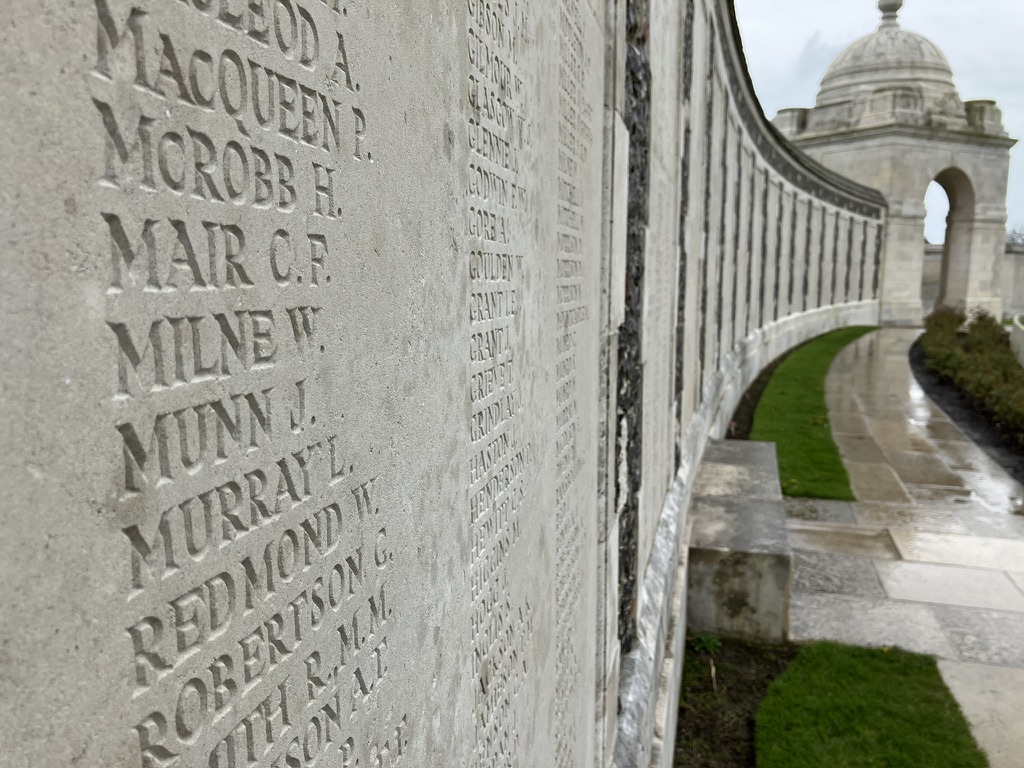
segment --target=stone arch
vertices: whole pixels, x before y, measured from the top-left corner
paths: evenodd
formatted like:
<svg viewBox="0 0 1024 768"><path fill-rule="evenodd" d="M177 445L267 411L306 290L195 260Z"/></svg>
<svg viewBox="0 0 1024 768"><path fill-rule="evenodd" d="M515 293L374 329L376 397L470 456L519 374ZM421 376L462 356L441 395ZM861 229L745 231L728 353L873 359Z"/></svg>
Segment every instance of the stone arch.
<svg viewBox="0 0 1024 768"><path fill-rule="evenodd" d="M946 233L943 248L937 306L950 305L963 309L967 307L968 282L971 271L972 249L977 208L976 203L975 187L967 173L957 166L950 166L941 171L934 177L934 181L942 187L948 198L950 207L946 222Z"/></svg>

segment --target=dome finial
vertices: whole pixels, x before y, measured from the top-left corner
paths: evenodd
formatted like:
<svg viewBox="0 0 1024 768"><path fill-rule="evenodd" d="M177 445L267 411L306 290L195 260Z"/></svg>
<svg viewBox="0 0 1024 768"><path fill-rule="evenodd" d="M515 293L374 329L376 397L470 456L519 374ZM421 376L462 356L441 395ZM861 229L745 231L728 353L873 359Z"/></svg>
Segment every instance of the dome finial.
<svg viewBox="0 0 1024 768"><path fill-rule="evenodd" d="M880 28L893 27L898 27L898 15L903 6L903 0L879 0L878 5L879 9L882 13L882 20Z"/></svg>

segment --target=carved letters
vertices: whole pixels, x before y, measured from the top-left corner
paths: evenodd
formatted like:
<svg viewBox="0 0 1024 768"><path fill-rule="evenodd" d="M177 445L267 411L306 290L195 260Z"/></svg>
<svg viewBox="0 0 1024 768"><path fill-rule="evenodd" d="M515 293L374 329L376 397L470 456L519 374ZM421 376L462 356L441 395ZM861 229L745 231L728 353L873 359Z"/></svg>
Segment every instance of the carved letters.
<svg viewBox="0 0 1024 768"><path fill-rule="evenodd" d="M92 80L93 101L106 146L96 181L109 257L106 321L117 366L111 385L113 426L123 450L119 500L125 521L122 544L131 567L125 644L131 667L139 765L307 766L329 753L354 766L370 741L375 753L396 761L407 748L411 724L405 715L371 723L359 719L388 681L395 606L389 573L395 561L385 481L358 467L344 435L321 414L328 382L320 373L325 354L338 352L323 323L342 251L338 222L344 210L344 179L373 158L344 11L335 0L256 0L243 4L186 1L126 7L96 0L97 51ZM507 309L511 300L484 299L480 311Z"/></svg>

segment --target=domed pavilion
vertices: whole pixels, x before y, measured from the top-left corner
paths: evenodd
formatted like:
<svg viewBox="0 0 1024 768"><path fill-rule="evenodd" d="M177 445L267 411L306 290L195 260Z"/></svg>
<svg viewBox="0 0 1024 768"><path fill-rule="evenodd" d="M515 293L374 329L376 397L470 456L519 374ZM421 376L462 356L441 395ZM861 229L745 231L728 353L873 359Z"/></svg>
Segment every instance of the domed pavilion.
<svg viewBox="0 0 1024 768"><path fill-rule="evenodd" d="M904 0L879 0L882 19L877 31L857 40L840 53L824 75L814 108L781 110L773 124L801 150L833 170L881 191L889 203L886 243L883 248L881 285L883 322L894 324L919 324L923 318L925 192L932 181L939 183L948 195L950 207L938 289L938 302L970 309L981 307L1001 315L1001 268L1005 246L1006 204L1010 149L1017 141L1008 137L994 100L961 101L949 62L937 46L925 37L902 28L898 16Z"/></svg>

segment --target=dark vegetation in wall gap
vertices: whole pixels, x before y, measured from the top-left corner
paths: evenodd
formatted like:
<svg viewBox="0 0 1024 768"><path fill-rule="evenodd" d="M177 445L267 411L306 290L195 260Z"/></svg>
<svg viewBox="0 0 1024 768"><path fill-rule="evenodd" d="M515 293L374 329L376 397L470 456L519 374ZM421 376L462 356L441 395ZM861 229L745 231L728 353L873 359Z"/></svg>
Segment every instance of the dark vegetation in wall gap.
<svg viewBox="0 0 1024 768"><path fill-rule="evenodd" d="M706 63L704 117L703 166L703 207L702 238L703 246L699 261L699 294L697 362L697 372L696 381L698 402L702 402L705 377L709 291L709 280L710 220L712 208L712 144L713 140L715 92L714 85L714 69L716 46L716 40L712 30L708 45L708 53Z"/></svg>
<svg viewBox="0 0 1024 768"><path fill-rule="evenodd" d="M632 649L636 639L639 495L642 473L642 409L643 371L641 358L644 268L645 264L644 242L648 221L650 118L649 10L647 0L628 0L626 7L625 121L630 135L627 241L625 295L625 319L619 330L617 412L618 418L617 448L619 464L626 463L625 483L617 489L618 506L622 511L620 520L619 607L619 637L623 654Z"/></svg>
<svg viewBox="0 0 1024 768"><path fill-rule="evenodd" d="M677 303L675 370L675 383L673 391L675 398L674 416L677 422L683 411L683 397L685 389L686 299L689 255L686 235L690 211L690 187L692 152L692 128L687 121L683 136L680 184L680 207L678 241L680 252ZM686 0L686 8L682 65L683 102L688 104L692 91L693 67L693 28L695 12L695 0ZM679 465L681 461L681 446L677 440L675 452L675 465Z"/></svg>
<svg viewBox="0 0 1024 768"><path fill-rule="evenodd" d="M691 156L690 145L693 130L687 125L684 134L683 157L681 163L681 186L679 240L680 257L677 300L677 316L675 334L676 349L675 354L675 382L673 391L675 399L674 418L677 423L683 410L683 397L685 390L685 355L686 309L688 254L685 232L689 215L689 187ZM678 467L682 459L681 446L677 440L675 448L675 465Z"/></svg>

